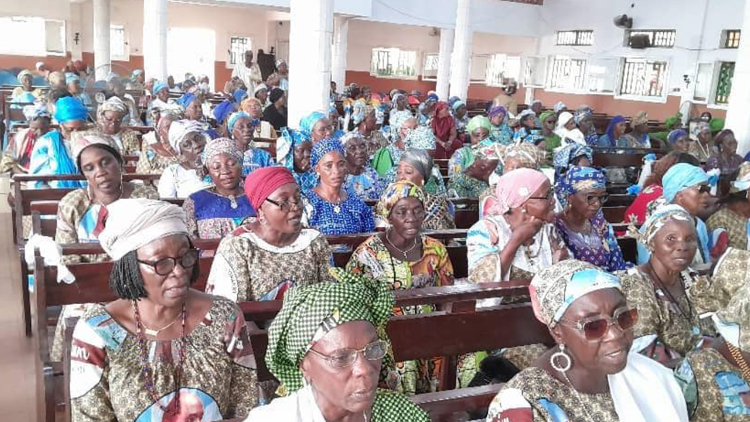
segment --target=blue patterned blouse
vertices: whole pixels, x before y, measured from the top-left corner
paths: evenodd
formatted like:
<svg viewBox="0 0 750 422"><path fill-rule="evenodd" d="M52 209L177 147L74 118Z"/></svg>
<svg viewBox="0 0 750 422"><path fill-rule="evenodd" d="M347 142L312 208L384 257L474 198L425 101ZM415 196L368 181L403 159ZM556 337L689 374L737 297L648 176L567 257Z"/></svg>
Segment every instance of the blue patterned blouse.
<svg viewBox="0 0 750 422"><path fill-rule="evenodd" d="M347 189L347 199L338 205L325 201L312 189L305 192L305 211L309 226L316 229L326 235L337 235L363 233L369 233L375 230L374 218L372 209L368 206L351 191Z"/></svg>

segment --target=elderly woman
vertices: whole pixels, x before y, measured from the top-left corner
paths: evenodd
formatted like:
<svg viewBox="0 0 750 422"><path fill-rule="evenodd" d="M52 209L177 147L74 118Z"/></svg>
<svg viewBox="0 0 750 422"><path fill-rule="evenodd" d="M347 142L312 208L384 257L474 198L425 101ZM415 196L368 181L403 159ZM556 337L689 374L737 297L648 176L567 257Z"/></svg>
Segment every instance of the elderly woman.
<svg viewBox="0 0 750 422"><path fill-rule="evenodd" d="M506 174L516 169L523 168L538 170L546 163L546 153L532 144L524 142L508 146L504 148L502 146L498 147L498 154L500 155L501 161L497 168L502 168L502 174ZM491 175L489 186L479 197L479 213L480 217L485 217L487 210L494 200L495 187L499 176L496 168L495 173Z"/></svg>
<svg viewBox="0 0 750 422"><path fill-rule="evenodd" d="M136 90L141 91L145 89L145 85L146 80L144 71L141 69L135 69L131 74L131 76L127 84L127 89L132 90Z"/></svg>
<svg viewBox="0 0 750 422"><path fill-rule="evenodd" d="M33 75L30 70L25 69L18 73L17 78L21 86L14 88L11 94L11 102L22 103L31 103L41 96L42 92L40 89L33 89Z"/></svg>
<svg viewBox="0 0 750 422"><path fill-rule="evenodd" d="M463 101L457 100L452 104L451 108L452 114L454 118L455 123L455 127L460 139L464 135L466 131L466 127L470 120L467 110L467 106Z"/></svg>
<svg viewBox="0 0 750 422"><path fill-rule="evenodd" d="M276 156L278 163L290 171L302 192L312 189L318 184L318 177L310 165L310 160L312 148L312 142L299 131L283 129L281 136L277 139L276 146Z"/></svg>
<svg viewBox="0 0 750 422"><path fill-rule="evenodd" d="M517 116L520 126L514 133L513 138L514 143L521 143L521 142L534 144L542 138L539 134L539 130L535 128L536 115L531 109L524 110Z"/></svg>
<svg viewBox="0 0 750 422"><path fill-rule="evenodd" d="M180 115L167 111L163 113L157 110L152 110L156 116L152 120L154 123L154 130L149 132L142 137L142 149L136 167L136 173L141 174L161 174L166 167L179 162L179 155L174 151L169 143L169 130L173 122L180 120Z"/></svg>
<svg viewBox="0 0 750 422"><path fill-rule="evenodd" d="M355 194L360 200L377 200L380 196L385 186L378 173L369 164L367 154L367 149L365 141L359 132L354 131L347 133L340 138L345 150L347 163L346 189Z"/></svg>
<svg viewBox="0 0 750 422"><path fill-rule="evenodd" d="M254 138L259 138L274 139L278 137L276 132L269 122L262 120L262 116L263 106L260 100L256 98L247 98L241 102L240 110L250 115L253 120L257 120L261 123L255 126L254 134Z"/></svg>
<svg viewBox="0 0 750 422"><path fill-rule="evenodd" d="M556 183L556 191L557 197L564 210L555 216L554 224L574 258L590 263L608 271L626 270L629 266L624 260L612 227L605 219L601 209L608 199L605 176L601 171L588 167L573 167Z"/></svg>
<svg viewBox="0 0 750 422"><path fill-rule="evenodd" d="M218 138L207 143L201 158L205 172L210 176L213 186L196 192L187 197L183 203L183 208L187 218L188 233L192 238L209 239L221 239L230 233L249 216L254 216L255 212L245 194L242 184L242 152L233 140L225 138Z"/></svg>
<svg viewBox="0 0 750 422"><path fill-rule="evenodd" d="M622 137L626 147L633 148L651 148L651 144L648 127L648 115L644 110L636 114L632 119L630 124L632 131Z"/></svg>
<svg viewBox="0 0 750 422"><path fill-rule="evenodd" d="M490 120L484 116L476 116L470 120L466 128L469 136L470 144L459 149L454 152L449 161L449 177L453 170L457 171L461 168L461 163L465 161L471 154L472 147L481 143L483 146L490 146L496 142L490 138L490 134L492 127Z"/></svg>
<svg viewBox="0 0 750 422"><path fill-rule="evenodd" d="M0 162L0 173L21 174L28 173L33 149L36 142L50 131L50 123L51 119L49 113L44 105L33 105L24 107L24 114L29 124L29 128L21 129L14 135L9 137L8 144Z"/></svg>
<svg viewBox="0 0 750 422"><path fill-rule="evenodd" d="M449 163L449 175L450 177L449 188L456 197L461 197L478 198L489 186L489 180L499 163L499 157L496 149L496 145L487 145L485 141L474 145L470 148L462 148L463 153L456 159L455 154Z"/></svg>
<svg viewBox="0 0 750 422"><path fill-rule="evenodd" d="M567 249L553 227L554 191L548 178L537 170L523 168L508 172L499 178L493 204L486 210L487 214L470 228L467 235L469 278L474 283L507 281L513 279L529 279L537 272L567 257Z"/></svg>
<svg viewBox="0 0 750 422"><path fill-rule="evenodd" d="M309 226L317 229L327 235L335 235L372 232L375 228L372 210L352 192L348 191L344 186L347 173L347 164L344 148L340 141L333 139L326 139L316 144L313 148L310 162L312 167L319 177L319 182L315 188L305 192L305 211Z"/></svg>
<svg viewBox="0 0 750 422"><path fill-rule="evenodd" d="M111 137L115 142L118 149L124 154L140 154L141 150L141 143L137 133L132 130L122 128L122 120L128 113L127 105L117 96L111 97L97 108L97 126L102 133Z"/></svg>
<svg viewBox="0 0 750 422"><path fill-rule="evenodd" d="M690 141L688 135L686 131L682 129L676 129L669 132L667 139L671 148L673 152L682 153L688 153L690 148Z"/></svg>
<svg viewBox="0 0 750 422"><path fill-rule="evenodd" d="M734 248L742 250L748 250L748 222L750 218L750 197L748 193L750 188L750 163L745 162L740 165L738 174L736 180L731 182L731 187L728 195L720 200L720 208L707 219L706 223L709 232L716 233L721 230L726 231L728 236L728 246Z"/></svg>
<svg viewBox="0 0 750 422"><path fill-rule="evenodd" d="M598 145L601 147L622 147L626 146L625 140L623 139L627 125L626 119L620 115L616 115L611 120L605 132L599 139Z"/></svg>
<svg viewBox="0 0 750 422"><path fill-rule="evenodd" d="M253 410L246 422L263 422L271 420L294 422L308 422L341 420L397 422L429 422L429 417L403 395L392 391L377 389L382 363L386 360L385 367L389 368L388 345L384 334L387 322L393 311L394 299L384 284L347 275L342 282L321 284L294 288L289 291L281 310L269 329L269 342L267 361L270 370L282 383L289 396L275 399L271 404Z"/></svg>
<svg viewBox="0 0 750 422"><path fill-rule="evenodd" d="M376 128L377 119L375 108L367 104L362 100L357 100L353 106L353 111L351 116L350 131L356 129L363 137L367 146L367 154L368 158L374 157L378 150L389 145L388 141L384 134Z"/></svg>
<svg viewBox="0 0 750 422"><path fill-rule="evenodd" d="M574 117L576 126L577 126L581 133L583 133L586 144L590 147L598 146L598 142L599 138L594 127L593 115L591 109L587 108L579 108Z"/></svg>
<svg viewBox="0 0 750 422"><path fill-rule="evenodd" d="M158 81L154 84L153 93L154 97L149 105L148 109L150 114L150 109L156 108L162 110L168 110L170 109L181 108L177 105L169 103L169 85L165 82Z"/></svg>
<svg viewBox="0 0 750 422"><path fill-rule="evenodd" d="M259 100L262 106L266 107L269 103L268 96L269 98L269 89L267 85L263 83L259 83L254 89L252 98Z"/></svg>
<svg viewBox="0 0 750 422"><path fill-rule="evenodd" d="M413 117L412 113L408 106L407 96L400 92L398 92L392 96L391 100L394 107L390 111L389 117L389 121L392 127L396 119L401 119Z"/></svg>
<svg viewBox="0 0 750 422"><path fill-rule="evenodd" d="M711 156L707 161L705 166L706 170L719 169L723 175L730 174L737 170L743 161L743 157L737 154L737 148L738 144L733 131L724 128L715 138L715 143L719 152Z"/></svg>
<svg viewBox="0 0 750 422"><path fill-rule="evenodd" d="M334 132L333 127L327 116L323 112L315 111L302 118L299 125L299 130L305 137L311 141L313 145L322 140L332 137Z"/></svg>
<svg viewBox="0 0 750 422"><path fill-rule="evenodd" d="M699 345L702 339L699 316L691 301L690 288L699 281L698 273L689 268L697 250L698 239L692 217L679 205L663 205L652 213L638 232L633 225L629 233L652 252L648 262L617 274L622 278L623 291L629 303L638 308L640 317L634 329L634 342L631 350L649 357L669 367L674 367L675 361Z"/></svg>
<svg viewBox="0 0 750 422"><path fill-rule="evenodd" d="M440 159L447 159L451 157L455 151L462 147L463 142L458 137L454 119L450 111L450 107L445 101L438 101L435 107L435 114L431 125L436 138L436 145L435 158Z"/></svg>
<svg viewBox="0 0 750 422"><path fill-rule="evenodd" d="M33 147L29 167L29 174L38 175L51 175L74 174L78 173L78 169L75 164L75 158L70 155L70 142L72 133L87 129L88 111L79 100L72 97L64 97L57 100L54 116L59 125L59 130L52 130L37 140ZM83 187L83 183L75 181L51 181L48 186L54 188L74 188ZM46 186L44 182L35 182L32 187L39 188Z"/></svg>
<svg viewBox="0 0 750 422"><path fill-rule="evenodd" d="M692 132L693 136L693 139L690 143L689 152L696 157L699 161L703 163L707 162L709 158L718 152L713 140L713 137L710 125L706 122L698 122L695 126Z"/></svg>
<svg viewBox="0 0 750 422"><path fill-rule="evenodd" d="M508 125L506 121L507 119L507 110L502 106L497 105L491 108L488 115L491 125L489 132L489 136L492 141L506 146L512 142L513 132ZM470 129L468 133L474 133Z"/></svg>
<svg viewBox="0 0 750 422"><path fill-rule="evenodd" d="M255 384L255 364L242 312L237 305L226 299L206 294L189 287L199 276L198 251L192 247L187 232L183 211L175 205L146 199L126 199L110 204L107 224L99 237L102 247L114 262L110 285L118 299L106 305L92 305L79 320L73 334L70 387L72 421L136 420L145 416L155 421L181 417L214 420L246 416L258 400Z"/></svg>
<svg viewBox="0 0 750 422"><path fill-rule="evenodd" d="M555 133L561 138L561 144L565 145L569 143L576 143L587 146L584 134L577 128L574 115L568 112L563 112L558 115Z"/></svg>
<svg viewBox="0 0 750 422"><path fill-rule="evenodd" d="M159 181L158 189L160 198L185 198L198 191L206 188L211 185L203 180L202 172L198 172L201 166L200 159L208 138L203 132L203 125L199 122L188 120L181 120L172 123L169 129L169 142L171 147L180 158L180 162L172 164L165 168Z"/></svg>
<svg viewBox="0 0 750 422"><path fill-rule="evenodd" d="M547 421L612 422L633 420L686 422L688 418L683 398L671 372L657 363L638 354L628 352L633 342L632 330L638 319L638 310L628 305L619 279L590 264L574 260L567 260L537 272L529 286L536 318L548 327L557 347L550 349L535 362L533 366L525 369L508 382L491 403L486 421Z"/></svg>
<svg viewBox="0 0 750 422"><path fill-rule="evenodd" d="M108 76L107 86L114 94L116 96L121 99L126 106L128 110L127 116L125 122L131 126L136 126L141 124L140 119L140 115L134 99L131 95L126 92L125 85L121 79L115 75L113 76Z"/></svg>
<svg viewBox="0 0 750 422"><path fill-rule="evenodd" d="M392 135L393 141L387 146L379 149L376 153L372 161L372 166L378 173L382 177L387 179L389 173L393 167L397 166L403 153L405 152L408 146L407 141L410 135L414 132L418 125L417 119L409 114L397 114L391 122Z"/></svg>
<svg viewBox="0 0 750 422"><path fill-rule="evenodd" d="M384 232L373 235L362 243L354 252L347 265L347 271L364 276L388 287L388 290L404 290L427 287L453 285L453 268L445 246L437 240L420 234L425 214L424 204L425 200L424 193L420 187L408 181L400 181L387 187L377 206L379 217L388 222L389 226ZM433 390L432 384L437 381L437 367L435 361L410 361L398 365L398 369L392 378L396 379L395 385L388 385L398 391L410 395L429 392ZM429 313L434 308L430 306L410 306L396 308L397 315Z"/></svg>
<svg viewBox="0 0 750 422"><path fill-rule="evenodd" d="M405 152L402 156L396 171L396 181L407 181L423 188L425 198L424 201L425 217L421 227L427 230L442 230L455 228L454 213L453 206L446 198L444 194L434 194L429 192L424 188L427 182L431 177L433 169L433 158L424 150L411 149ZM378 221L380 227L381 221Z"/></svg>
<svg viewBox="0 0 750 422"><path fill-rule="evenodd" d="M243 111L232 114L227 121L227 129L239 150L243 151L242 170L242 176L245 177L257 169L265 167L274 166L275 162L269 152L259 147L254 144L254 128L260 122Z"/></svg>
<svg viewBox="0 0 750 422"><path fill-rule="evenodd" d="M288 170L281 167L266 167L253 172L244 183L245 195L257 215L256 219L246 221L235 230L223 238L216 253L208 280L207 292L237 301L279 300L290 286L326 282L331 253L324 236L316 230L301 227L302 205L299 187Z"/></svg>

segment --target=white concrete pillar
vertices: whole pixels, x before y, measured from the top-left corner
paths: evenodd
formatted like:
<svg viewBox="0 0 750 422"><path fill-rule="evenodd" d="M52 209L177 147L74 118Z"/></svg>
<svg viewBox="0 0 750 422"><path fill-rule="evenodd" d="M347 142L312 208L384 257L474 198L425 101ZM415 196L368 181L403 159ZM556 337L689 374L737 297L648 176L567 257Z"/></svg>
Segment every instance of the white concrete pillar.
<svg viewBox="0 0 750 422"><path fill-rule="evenodd" d="M471 25L471 10L472 4L471 0L458 0L453 51L451 56L450 91L450 96L457 96L463 100L467 99L468 88L470 77L470 69L472 50L472 43L473 31Z"/></svg>
<svg viewBox="0 0 750 422"><path fill-rule="evenodd" d="M325 111L328 107L330 90L333 31L333 16L334 0L291 0L290 5L291 16L289 69L288 125L296 129L301 118L312 111Z"/></svg>
<svg viewBox="0 0 750 422"><path fill-rule="evenodd" d="M168 23L167 0L144 0L144 17L143 40L144 72L147 78L153 77L160 81L166 82L167 78L167 45Z"/></svg>
<svg viewBox="0 0 750 422"><path fill-rule="evenodd" d="M440 37L438 60L436 91L439 98L444 101L448 99L451 69L451 56L454 40L454 30L452 29L441 28Z"/></svg>
<svg viewBox="0 0 750 422"><path fill-rule="evenodd" d="M93 27L94 61L96 72L96 80L105 80L107 75L111 71L110 40L110 0L93 0Z"/></svg>
<svg viewBox="0 0 750 422"><path fill-rule="evenodd" d="M750 150L750 106L750 1L745 1L744 14L742 33L747 35L742 37L741 36L739 48L736 55L736 61L728 107L725 127L734 131L738 144L738 153L743 156Z"/></svg>
<svg viewBox="0 0 750 422"><path fill-rule="evenodd" d="M525 95L524 100L525 104L529 105L530 106L533 102L535 99L534 95L536 90L532 87L526 87L525 90Z"/></svg>
<svg viewBox="0 0 750 422"><path fill-rule="evenodd" d="M337 90L342 93L346 79L347 58L348 50L348 35L349 17L338 16L334 18L334 31L333 56L332 79L337 85Z"/></svg>

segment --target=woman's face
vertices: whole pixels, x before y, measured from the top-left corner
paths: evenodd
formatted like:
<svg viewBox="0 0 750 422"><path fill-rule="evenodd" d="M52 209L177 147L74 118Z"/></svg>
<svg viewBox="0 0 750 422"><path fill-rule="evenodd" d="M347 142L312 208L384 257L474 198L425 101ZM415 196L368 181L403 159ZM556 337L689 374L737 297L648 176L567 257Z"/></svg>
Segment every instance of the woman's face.
<svg viewBox="0 0 750 422"><path fill-rule="evenodd" d="M614 130L615 136L616 134L617 139L625 133L626 127L626 122L620 122L615 125Z"/></svg>
<svg viewBox="0 0 750 422"><path fill-rule="evenodd" d="M49 132L50 126L50 119L46 117L42 117L34 119L30 123L30 130L34 131L37 137L40 137Z"/></svg>
<svg viewBox="0 0 750 422"><path fill-rule="evenodd" d="M456 114L457 118L463 118L466 114L467 110L466 106L462 105L456 110Z"/></svg>
<svg viewBox="0 0 750 422"><path fill-rule="evenodd" d="M681 206L692 216L697 216L701 214L709 207L711 196L709 186L705 183L684 189L677 194L673 202Z"/></svg>
<svg viewBox="0 0 750 422"><path fill-rule="evenodd" d="M683 153L687 153L689 148L689 140L687 136L682 136L676 140L673 145L673 150L676 152Z"/></svg>
<svg viewBox="0 0 750 422"><path fill-rule="evenodd" d="M494 116L490 119L492 125L495 126L499 126L503 121L505 117L505 115L501 113Z"/></svg>
<svg viewBox="0 0 750 422"><path fill-rule="evenodd" d="M407 104L407 98L404 96L400 96L396 103L398 111L399 110L404 110Z"/></svg>
<svg viewBox="0 0 750 422"><path fill-rule="evenodd" d="M176 234L153 241L137 250L137 260L154 263L164 258L178 258L178 262L171 273L165 276L157 274L152 266L140 264L140 271L147 294L147 300L155 304L168 308L173 308L182 305L187 298L193 266L185 268L179 263L179 259L191 250L187 236L183 234Z"/></svg>
<svg viewBox="0 0 750 422"><path fill-rule="evenodd" d="M474 129L471 133L471 136L472 144L476 144L488 138L489 136L489 132L490 131L485 128L482 127Z"/></svg>
<svg viewBox="0 0 750 422"><path fill-rule="evenodd" d="M254 134L253 129L254 129L250 120L250 119L242 117L236 121L233 127L232 133L232 137L235 141L238 147L243 151L247 149L249 144L253 141Z"/></svg>
<svg viewBox="0 0 750 422"><path fill-rule="evenodd" d="M551 132L554 131L555 125L555 117L554 115L550 115L545 119L543 123L544 129Z"/></svg>
<svg viewBox="0 0 750 422"><path fill-rule="evenodd" d="M366 130L371 131L375 129L376 127L376 115L375 111L373 111L367 116L366 117L363 122Z"/></svg>
<svg viewBox="0 0 750 422"><path fill-rule="evenodd" d="M450 112L448 108L446 107L439 109L439 111L437 117L440 118L445 118L449 116L450 116Z"/></svg>
<svg viewBox="0 0 750 422"><path fill-rule="evenodd" d="M592 164L588 157L584 155L580 156L573 159L572 164L577 166L584 167L591 167Z"/></svg>
<svg viewBox="0 0 750 422"><path fill-rule="evenodd" d="M709 144L712 140L713 137L711 131L707 130L702 130L698 135L698 139L704 144Z"/></svg>
<svg viewBox="0 0 750 422"><path fill-rule="evenodd" d="M59 125L61 134L65 140L70 140L71 133L84 130L88 127L87 126L86 122L82 121L72 121L64 123Z"/></svg>
<svg viewBox="0 0 750 422"><path fill-rule="evenodd" d="M721 151L726 154L731 155L736 154L737 148L738 145L734 135L730 134L724 136L722 141L720 145L721 145Z"/></svg>
<svg viewBox="0 0 750 422"><path fill-rule="evenodd" d="M382 359L372 361L365 359L361 353L357 355L353 365L342 368L333 368L326 359L312 352L308 352L302 361L300 366L304 376L312 386L318 408L327 409L338 414L362 414L372 408L375 398ZM377 333L372 324L366 321L352 321L338 326L326 334L311 348L316 352L328 357L335 357L347 349L361 350L370 344L378 341Z"/></svg>
<svg viewBox="0 0 750 422"><path fill-rule="evenodd" d="M26 75L21 79L21 83L25 91L31 91L33 82L33 79L31 75Z"/></svg>
<svg viewBox="0 0 750 422"><path fill-rule="evenodd" d="M568 130L573 130L575 127L575 121L572 117L567 123L566 121L565 128Z"/></svg>
<svg viewBox="0 0 750 422"><path fill-rule="evenodd" d="M415 168L413 166L402 160L399 164L396 171L396 181L408 181L413 183L418 186L424 186L425 181L421 173Z"/></svg>
<svg viewBox="0 0 750 422"><path fill-rule="evenodd" d="M331 151L323 156L315 168L320 177L321 183L336 188L340 188L346 178L347 172L347 163L344 157L337 151Z"/></svg>
<svg viewBox="0 0 750 422"><path fill-rule="evenodd" d="M614 374L623 370L627 364L627 355L633 341L633 329L622 330L617 323L610 325L602 338L597 340L586 340L583 331L577 329L575 324L585 322L602 317L611 319L616 313L628 309L625 297L621 292L613 288L595 290L575 300L563 314L564 323L558 323L552 331L553 336L558 344L564 344L576 367L596 373Z"/></svg>
<svg viewBox="0 0 750 422"><path fill-rule="evenodd" d="M531 115L528 115L523 119L522 124L527 127L533 129L535 128L535 117Z"/></svg>
<svg viewBox="0 0 750 422"><path fill-rule="evenodd" d="M199 133L195 132L187 135L180 144L180 149L183 157L190 163L199 163L201 155L205 147L205 137Z"/></svg>
<svg viewBox="0 0 750 422"><path fill-rule="evenodd" d="M116 111L106 111L101 114L98 120L99 125L103 133L111 136L116 134L120 132L121 128L122 118L123 117L121 113Z"/></svg>
<svg viewBox="0 0 750 422"><path fill-rule="evenodd" d="M201 104L198 100L195 100L190 103L186 109L185 114L188 120L200 120L203 116Z"/></svg>
<svg viewBox="0 0 750 422"><path fill-rule="evenodd" d="M388 218L389 223L393 226L393 230L407 240L413 239L419 234L425 215L423 204L418 199L411 197L399 199L392 209Z"/></svg>
<svg viewBox="0 0 750 422"><path fill-rule="evenodd" d="M360 138L353 138L347 142L345 148L347 161L352 167L359 168L365 166L367 159L367 152L366 145L364 139Z"/></svg>
<svg viewBox="0 0 750 422"><path fill-rule="evenodd" d="M685 271L692 262L697 250L698 242L695 226L689 221L670 219L664 225L654 236L649 246L652 252L650 259L659 261L665 267L669 270L675 272Z"/></svg>
<svg viewBox="0 0 750 422"><path fill-rule="evenodd" d="M91 189L96 193L107 195L115 194L121 191L122 181L122 169L121 165L115 156L101 147L91 146L84 149L80 155L80 169L87 181Z"/></svg>
<svg viewBox="0 0 750 422"><path fill-rule="evenodd" d="M602 208L604 199L602 198L606 197L606 190L602 189L586 189L571 195L570 194L568 201L572 211L588 219L592 218Z"/></svg>
<svg viewBox="0 0 750 422"><path fill-rule="evenodd" d="M305 172L310 170L310 160L311 156L312 144L310 141L305 141L295 146L293 151L294 161L294 165L295 171L300 172Z"/></svg>
<svg viewBox="0 0 750 422"><path fill-rule="evenodd" d="M164 88L157 92L157 98L163 102L167 102L169 98L169 90L166 88Z"/></svg>
<svg viewBox="0 0 750 422"><path fill-rule="evenodd" d="M531 196L523 206L527 214L535 218L549 223L553 223L555 201L554 196L554 192L549 181L545 181Z"/></svg>
<svg viewBox="0 0 750 422"><path fill-rule="evenodd" d="M249 115L255 119L260 119L262 115L262 106L258 103L254 101L252 101L248 103L248 104L244 109L244 111L248 113Z"/></svg>
<svg viewBox="0 0 750 422"><path fill-rule="evenodd" d="M311 135L314 144L324 139L331 137L333 134L333 128L328 118L324 118L317 121L313 127Z"/></svg>
<svg viewBox="0 0 750 422"><path fill-rule="evenodd" d="M593 119L591 116L587 116L580 121L579 125L578 125L580 130L585 134L590 132L593 126Z"/></svg>
<svg viewBox="0 0 750 422"><path fill-rule="evenodd" d="M255 94L255 98L256 98L261 101L261 104L265 104L267 100L268 96L268 90L266 89L261 89Z"/></svg>
<svg viewBox="0 0 750 422"><path fill-rule="evenodd" d="M242 170L242 163L237 161L235 157L223 153L214 156L208 161L206 166L209 174L213 182L217 187L227 191L232 191L236 190L240 183Z"/></svg>
<svg viewBox="0 0 750 422"><path fill-rule="evenodd" d="M282 186L275 190L260 207L259 213L270 227L278 232L285 234L290 234L299 233L302 227L301 222L303 206L299 186L295 183L289 183Z"/></svg>

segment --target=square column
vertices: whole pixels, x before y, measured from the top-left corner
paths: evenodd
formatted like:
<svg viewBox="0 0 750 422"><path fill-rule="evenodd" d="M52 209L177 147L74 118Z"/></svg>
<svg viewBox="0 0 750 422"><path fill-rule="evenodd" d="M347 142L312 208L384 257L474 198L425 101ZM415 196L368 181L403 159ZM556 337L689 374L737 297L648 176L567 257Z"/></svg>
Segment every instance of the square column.
<svg viewBox="0 0 750 422"><path fill-rule="evenodd" d="M440 34L440 38L437 75L436 92L440 99L445 101L449 98L449 93L451 66L451 57L454 41L454 30L442 28Z"/></svg>
<svg viewBox="0 0 750 422"><path fill-rule="evenodd" d="M350 18L338 16L334 20L334 33L333 56L332 79L337 85L338 91L342 90L345 84L348 48L348 27Z"/></svg>

